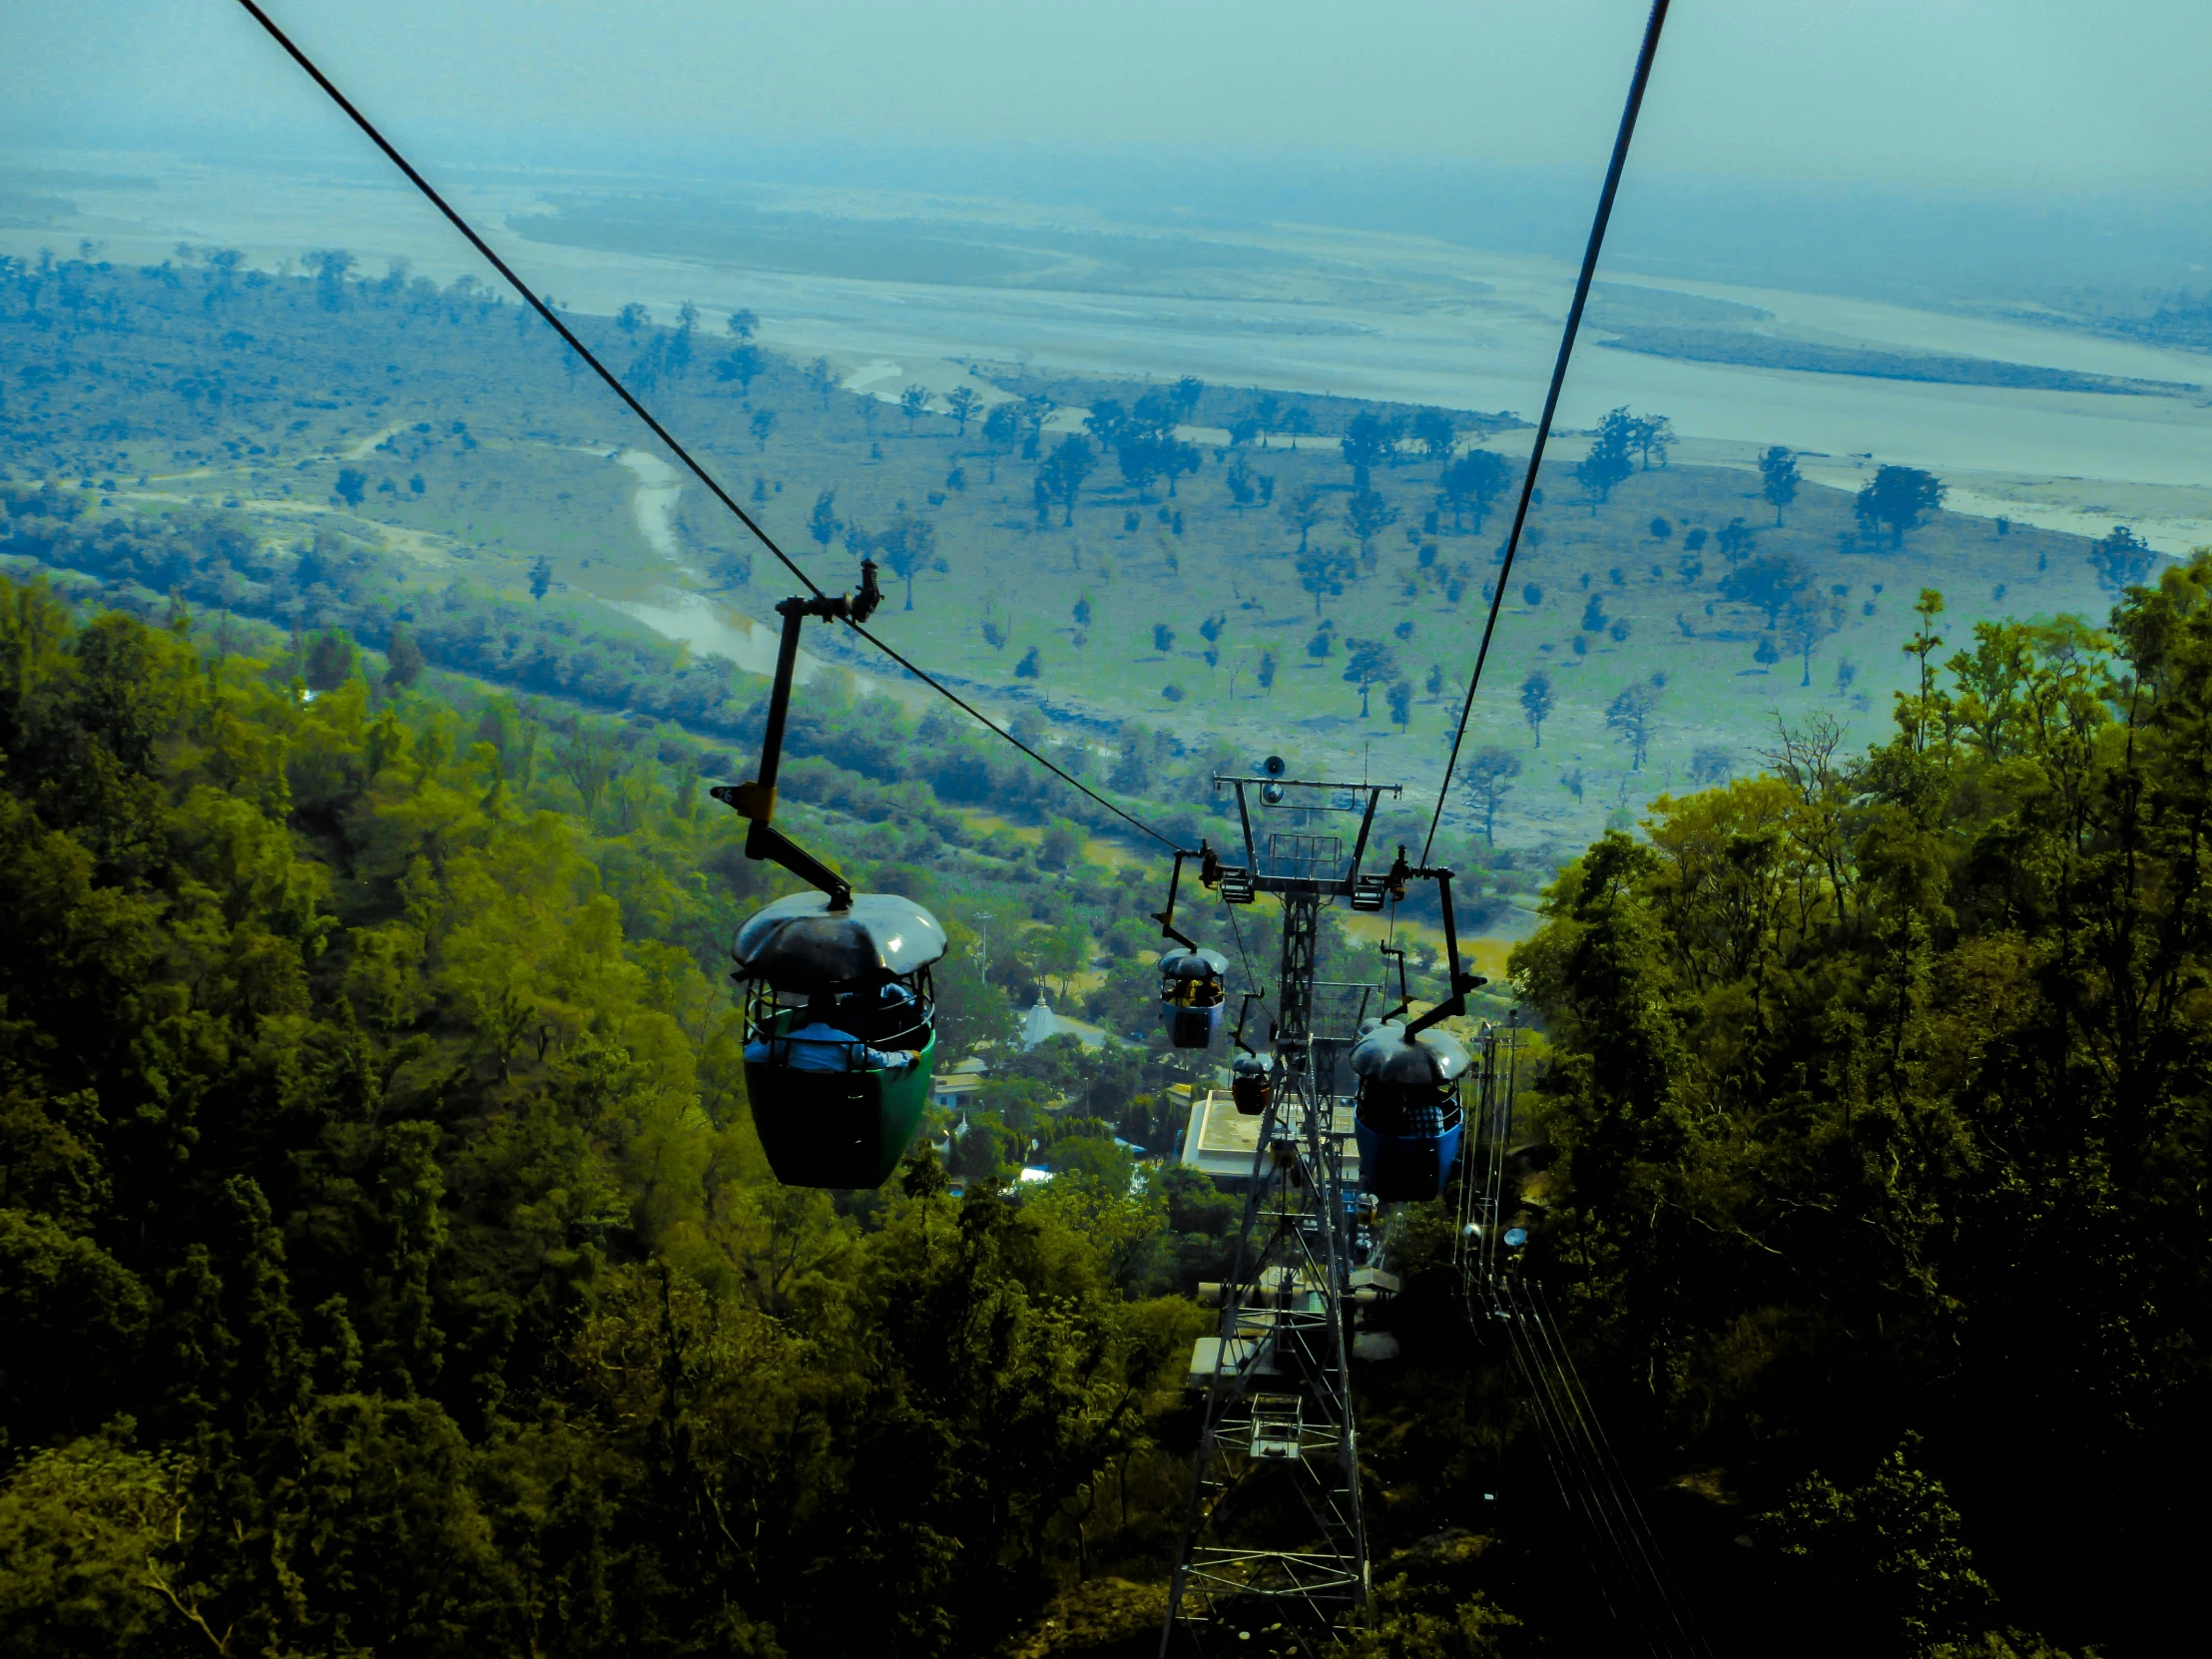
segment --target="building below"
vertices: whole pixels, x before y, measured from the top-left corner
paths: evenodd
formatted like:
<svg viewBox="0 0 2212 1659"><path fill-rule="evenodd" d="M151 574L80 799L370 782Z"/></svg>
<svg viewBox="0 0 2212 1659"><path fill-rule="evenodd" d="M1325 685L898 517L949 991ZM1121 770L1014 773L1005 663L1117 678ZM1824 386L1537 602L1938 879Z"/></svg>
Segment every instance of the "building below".
<svg viewBox="0 0 2212 1659"><path fill-rule="evenodd" d="M1179 1162L1208 1176L1225 1190L1242 1191L1250 1184L1263 1116L1238 1114L1229 1090L1210 1088L1195 1096ZM1343 1179L1348 1186L1357 1186L1360 1176L1358 1152L1350 1136L1350 1110L1348 1106L1340 1112L1343 1135Z"/></svg>

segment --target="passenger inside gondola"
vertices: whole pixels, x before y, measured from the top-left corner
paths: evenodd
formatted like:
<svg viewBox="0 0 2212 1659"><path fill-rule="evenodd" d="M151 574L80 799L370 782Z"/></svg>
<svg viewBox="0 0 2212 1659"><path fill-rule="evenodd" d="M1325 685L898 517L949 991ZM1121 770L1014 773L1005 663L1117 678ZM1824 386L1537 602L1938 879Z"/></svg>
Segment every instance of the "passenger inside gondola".
<svg viewBox="0 0 2212 1659"><path fill-rule="evenodd" d="M800 1072L841 1072L859 1070L898 1070L916 1061L917 1002L911 989L891 980L874 991L855 994L840 1008L835 992L823 989L812 994L800 1022L782 1036L754 1040L745 1047L745 1059L758 1064L776 1064ZM908 1046L897 1046L900 1038L908 1039Z"/></svg>

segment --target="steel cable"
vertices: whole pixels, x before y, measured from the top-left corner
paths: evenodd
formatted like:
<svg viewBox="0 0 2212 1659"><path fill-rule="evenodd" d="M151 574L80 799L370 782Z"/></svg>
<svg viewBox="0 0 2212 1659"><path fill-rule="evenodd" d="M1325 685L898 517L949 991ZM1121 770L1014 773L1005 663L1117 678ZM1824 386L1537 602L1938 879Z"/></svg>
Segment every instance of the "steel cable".
<svg viewBox="0 0 2212 1659"><path fill-rule="evenodd" d="M1606 231L1668 8L1668 0L1654 0L1565 324L1499 572L1495 581L1484 626L1422 853L1422 864L1428 862L1500 612Z"/></svg>
<svg viewBox="0 0 2212 1659"><path fill-rule="evenodd" d="M241 5L317 86L520 296L598 376L706 489L817 599L828 597L824 589L785 551L767 531L530 286L281 28L255 0L238 0ZM1179 843L1088 787L1003 728L860 625L845 619L852 630L901 668L1024 755L1127 824L1172 850Z"/></svg>

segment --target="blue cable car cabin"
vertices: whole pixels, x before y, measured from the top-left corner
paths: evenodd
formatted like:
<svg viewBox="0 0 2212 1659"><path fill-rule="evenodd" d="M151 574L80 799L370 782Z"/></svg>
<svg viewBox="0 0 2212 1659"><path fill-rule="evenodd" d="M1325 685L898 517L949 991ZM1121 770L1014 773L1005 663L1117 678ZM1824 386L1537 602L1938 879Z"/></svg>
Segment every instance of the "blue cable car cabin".
<svg viewBox="0 0 2212 1659"><path fill-rule="evenodd" d="M784 1185L834 1188L878 1187L895 1170L923 1120L933 1067L935 1015L928 968L945 954L946 934L932 914L910 900L893 894L853 893L841 908L825 892L804 892L775 901L743 924L733 948L736 978L746 986L745 1071L756 1127L774 1173Z"/></svg>
<svg viewBox="0 0 2212 1659"><path fill-rule="evenodd" d="M1225 976L1229 966L1226 956L1212 950L1181 948L1164 952L1160 959L1162 1013L1168 1024L1172 1044L1178 1048L1195 1049L1209 1047L1222 1024L1226 999Z"/></svg>
<svg viewBox="0 0 2212 1659"><path fill-rule="evenodd" d="M1352 1051L1351 1065L1358 1081L1354 1125L1363 1186L1381 1202L1423 1201L1442 1195L1464 1136L1458 1082L1470 1065L1466 1050L1446 1032L1430 1028L1407 1041L1403 1024L1382 1022L1364 1033Z"/></svg>

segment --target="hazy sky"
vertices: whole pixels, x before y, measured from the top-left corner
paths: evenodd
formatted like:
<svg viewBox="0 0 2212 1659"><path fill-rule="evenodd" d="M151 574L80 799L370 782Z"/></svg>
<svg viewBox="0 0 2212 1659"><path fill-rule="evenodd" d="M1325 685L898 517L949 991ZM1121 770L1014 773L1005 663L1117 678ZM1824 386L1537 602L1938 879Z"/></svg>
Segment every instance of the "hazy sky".
<svg viewBox="0 0 2212 1659"><path fill-rule="evenodd" d="M686 140L1191 150L1203 154L1331 151L1504 163L1591 163L1603 156L1645 11L1639 0L268 0L274 13L397 136L448 157L476 126L522 143L545 131L604 142L609 165ZM1655 171L1928 186L2081 189L2212 186L2212 2L2194 0L1677 0L1648 105L1637 161ZM14 142L86 142L110 131L143 142L171 122L318 135L336 121L231 0L22 0L0 7L0 129Z"/></svg>

